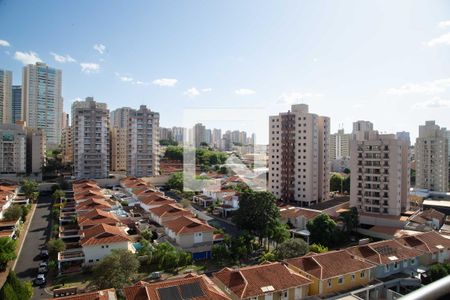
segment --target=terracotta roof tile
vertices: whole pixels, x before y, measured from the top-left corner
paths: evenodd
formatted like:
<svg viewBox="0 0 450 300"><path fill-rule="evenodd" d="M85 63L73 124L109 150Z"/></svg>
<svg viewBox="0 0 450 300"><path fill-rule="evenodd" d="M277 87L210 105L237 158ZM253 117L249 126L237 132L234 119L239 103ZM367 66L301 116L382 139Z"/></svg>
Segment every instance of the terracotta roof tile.
<svg viewBox="0 0 450 300"><path fill-rule="evenodd" d="M202 300L229 300L230 298L226 296L223 292L219 290L209 278L204 275L199 275L191 274L181 278L180 278L163 281L156 283L139 282L132 286L124 288L125 300L161 300L159 293L163 288L175 287L181 296L181 286L188 284L195 284L197 283L201 290L203 295L201 296L189 299Z"/></svg>
<svg viewBox="0 0 450 300"><path fill-rule="evenodd" d="M193 214L189 211L181 207L174 203L170 204L167 204L157 207L150 209L150 212L160 217L167 216L173 216L177 215L181 216L185 215L189 215L193 216Z"/></svg>
<svg viewBox="0 0 450 300"><path fill-rule="evenodd" d="M116 215L112 214L112 213L97 209L93 209L93 210L86 213L77 217L79 226L94 225L104 223L111 225L114 225L120 222Z"/></svg>
<svg viewBox="0 0 450 300"><path fill-rule="evenodd" d="M182 216L173 220L165 222L164 226L178 234L188 234L196 232L210 232L215 230L215 228L200 220L196 218Z"/></svg>
<svg viewBox="0 0 450 300"><path fill-rule="evenodd" d="M122 228L116 226L112 226L104 223L102 223L92 227L81 232L82 236L80 241L80 245L84 246L88 246L106 244L115 243L119 242L132 241Z"/></svg>
<svg viewBox="0 0 450 300"><path fill-rule="evenodd" d="M266 264L235 269L225 268L218 272L214 273L214 277L219 280L241 299L250 297L254 297L265 294L262 288L273 286L273 292L280 291L299 286L307 285L312 281L293 271L283 264L278 262Z"/></svg>

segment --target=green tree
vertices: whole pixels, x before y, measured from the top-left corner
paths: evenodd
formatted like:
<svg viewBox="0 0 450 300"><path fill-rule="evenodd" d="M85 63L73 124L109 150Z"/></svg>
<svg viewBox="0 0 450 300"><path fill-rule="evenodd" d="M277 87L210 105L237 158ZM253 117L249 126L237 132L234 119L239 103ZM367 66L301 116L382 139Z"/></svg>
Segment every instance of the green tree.
<svg viewBox="0 0 450 300"><path fill-rule="evenodd" d="M58 200L58 201L65 197L65 194L63 190L59 189L58 189L53 192L52 197L54 200Z"/></svg>
<svg viewBox="0 0 450 300"><path fill-rule="evenodd" d="M15 300L30 300L33 294L33 289L31 281L23 281L18 279L14 271L10 271L10 272L5 283L0 291L0 299Z"/></svg>
<svg viewBox="0 0 450 300"><path fill-rule="evenodd" d="M345 230L348 234L357 228L359 224L359 220L357 208L353 207L348 210L348 211L341 213L340 217L341 217L345 227Z"/></svg>
<svg viewBox="0 0 450 300"><path fill-rule="evenodd" d="M15 254L16 246L16 241L8 237L2 237L4 238L0 238L0 269L1 271L5 270L7 263L12 260L16 259L16 252Z"/></svg>
<svg viewBox="0 0 450 300"><path fill-rule="evenodd" d="M221 265L228 261L230 258L231 253L225 243L223 243L219 244L213 245L212 250L212 257L214 262L219 264L220 265Z"/></svg>
<svg viewBox="0 0 450 300"><path fill-rule="evenodd" d="M430 266L429 270L431 281L436 281L450 274L450 264L447 263L447 264L438 263L431 266Z"/></svg>
<svg viewBox="0 0 450 300"><path fill-rule="evenodd" d="M275 253L271 251L267 251L263 253L259 259L260 264L261 263L268 262L272 262L277 260L277 257Z"/></svg>
<svg viewBox="0 0 450 300"><path fill-rule="evenodd" d="M21 208L21 217L23 222L25 222L30 209L30 205L22 205Z"/></svg>
<svg viewBox="0 0 450 300"><path fill-rule="evenodd" d="M288 239L289 239L290 235L290 233L287 225L285 224L281 224L281 223L277 225L271 230L271 234L270 239L276 243L276 247L278 247L279 244L282 243Z"/></svg>
<svg viewBox="0 0 450 300"><path fill-rule="evenodd" d="M3 214L3 216L4 220L9 221L15 221L22 217L22 209L20 205L15 204L7 208Z"/></svg>
<svg viewBox="0 0 450 300"><path fill-rule="evenodd" d="M164 157L167 159L172 160L182 161L183 159L183 147L179 146L168 146L165 151Z"/></svg>
<svg viewBox="0 0 450 300"><path fill-rule="evenodd" d="M227 174L228 170L227 171L227 167L223 166L221 166L218 172L221 174Z"/></svg>
<svg viewBox="0 0 450 300"><path fill-rule="evenodd" d="M47 243L47 247L51 256L54 257L56 256L58 252L61 252L65 250L65 244L63 240L61 239L50 239Z"/></svg>
<svg viewBox="0 0 450 300"><path fill-rule="evenodd" d="M265 192L258 192L250 190L246 190L242 192L240 199L239 208L233 216L233 221L240 229L245 230L259 237L260 246L264 238L270 237L269 236L271 229L279 224L279 211L276 205L276 199L271 193Z"/></svg>
<svg viewBox="0 0 450 300"><path fill-rule="evenodd" d="M324 245L328 247L334 244L336 238L337 230L337 225L327 214L321 214L312 220L308 221L307 225L307 229L309 230L311 238L310 238L313 243Z"/></svg>
<svg viewBox="0 0 450 300"><path fill-rule="evenodd" d="M34 193L37 192L38 192L38 185L36 181L30 180L25 180L22 185L21 189L27 198L32 199L33 199Z"/></svg>
<svg viewBox="0 0 450 300"><path fill-rule="evenodd" d="M330 191L335 192L337 191L338 192L342 193L343 191L343 186L344 178L341 174L337 173L333 173L331 177L330 178Z"/></svg>
<svg viewBox="0 0 450 300"><path fill-rule="evenodd" d="M280 244L276 250L277 257L280 259L284 259L296 257L301 256L307 253L309 250L308 244L302 239L298 238L294 238L296 239L290 239Z"/></svg>
<svg viewBox="0 0 450 300"><path fill-rule="evenodd" d="M186 200L185 198L181 200L180 203L181 204L183 208L189 208L191 206L191 202L187 199Z"/></svg>
<svg viewBox="0 0 450 300"><path fill-rule="evenodd" d="M183 189L183 183L184 177L182 172L176 172L171 175L167 183L167 185L170 189L174 189L180 191L184 190Z"/></svg>
<svg viewBox="0 0 450 300"><path fill-rule="evenodd" d="M328 248L319 244L313 244L309 246L309 251L317 253L324 253L328 251Z"/></svg>
<svg viewBox="0 0 450 300"><path fill-rule="evenodd" d="M343 184L343 192L346 193L350 193L350 176L348 176L344 179Z"/></svg>
<svg viewBox="0 0 450 300"><path fill-rule="evenodd" d="M178 146L178 142L168 139L170 140L160 140L159 142L161 146Z"/></svg>
<svg viewBox="0 0 450 300"><path fill-rule="evenodd" d="M111 254L107 255L99 262L94 265L93 270L94 277L93 284L100 289L105 289L110 288L121 289L125 286L134 283L134 279L139 269L139 262L136 256L130 251L123 249L116 249L111 251Z"/></svg>

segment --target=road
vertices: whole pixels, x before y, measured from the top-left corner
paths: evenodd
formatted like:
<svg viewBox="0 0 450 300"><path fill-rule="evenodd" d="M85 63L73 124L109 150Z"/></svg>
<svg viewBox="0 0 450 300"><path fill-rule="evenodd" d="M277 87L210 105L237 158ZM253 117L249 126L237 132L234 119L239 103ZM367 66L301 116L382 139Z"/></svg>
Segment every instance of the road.
<svg viewBox="0 0 450 300"><path fill-rule="evenodd" d="M23 280L33 280L37 274L37 269L40 262L39 255L40 249L45 245L50 232L51 204L52 201L49 195L39 197L35 212L30 224L29 230L25 240L15 268L15 271L18 277ZM34 287L34 295L32 299L39 299L48 298L48 295L39 287Z"/></svg>

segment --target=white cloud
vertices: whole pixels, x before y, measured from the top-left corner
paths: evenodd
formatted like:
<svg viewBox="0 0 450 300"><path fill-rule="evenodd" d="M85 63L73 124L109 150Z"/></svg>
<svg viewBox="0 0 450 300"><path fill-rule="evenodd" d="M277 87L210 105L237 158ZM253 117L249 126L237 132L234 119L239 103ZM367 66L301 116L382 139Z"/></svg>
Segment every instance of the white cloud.
<svg viewBox="0 0 450 300"><path fill-rule="evenodd" d="M80 65L82 69L82 72L87 74L94 73L98 73L100 69L100 65L96 63L81 63Z"/></svg>
<svg viewBox="0 0 450 300"><path fill-rule="evenodd" d="M71 62L76 62L76 60L69 55L59 55L53 52L49 53L54 57L55 61L62 63Z"/></svg>
<svg viewBox="0 0 450 300"><path fill-rule="evenodd" d="M201 89L201 92L211 92L212 90L212 88L205 88Z"/></svg>
<svg viewBox="0 0 450 300"><path fill-rule="evenodd" d="M251 89L244 88L240 88L240 89L235 90L235 94L240 95L252 95L256 93L257 92Z"/></svg>
<svg viewBox="0 0 450 300"><path fill-rule="evenodd" d="M278 98L277 103L282 104L293 104L298 103L306 98L307 99L322 97L323 97L323 94L319 93L303 92L297 92L293 91L295 92L290 92L284 93Z"/></svg>
<svg viewBox="0 0 450 300"><path fill-rule="evenodd" d="M184 94L185 95L189 97L189 98L193 98L199 95L200 95L200 91L196 88L195 87L191 87L191 88L185 91Z"/></svg>
<svg viewBox="0 0 450 300"><path fill-rule="evenodd" d="M138 81L134 81L133 84L140 85L148 85L148 83L146 82L142 82L144 81L136 80Z"/></svg>
<svg viewBox="0 0 450 300"><path fill-rule="evenodd" d="M10 43L8 41L4 40L1 40L0 38L0 46L6 47L10 47Z"/></svg>
<svg viewBox="0 0 450 300"><path fill-rule="evenodd" d="M14 56L14 60L15 59L21 62L25 65L31 64L35 64L37 62L41 62L43 61L39 58L38 54L32 51L28 52L24 52L16 51Z"/></svg>
<svg viewBox="0 0 450 300"><path fill-rule="evenodd" d="M450 33L445 33L447 34L442 34L442 35L427 42L426 45L429 45L427 46L431 47L439 45L450 45Z"/></svg>
<svg viewBox="0 0 450 300"><path fill-rule="evenodd" d="M448 21L443 21L438 23L438 27L441 28L443 28L450 27L450 20L446 20Z"/></svg>
<svg viewBox="0 0 450 300"><path fill-rule="evenodd" d="M132 77L131 76L123 75L119 74L121 73L116 72L115 74L121 81L126 82L132 82L134 81Z"/></svg>
<svg viewBox="0 0 450 300"><path fill-rule="evenodd" d="M175 85L178 81L177 79L165 78L160 78L162 79L157 79L152 81L153 84L155 85L167 87L171 87L175 86Z"/></svg>
<svg viewBox="0 0 450 300"><path fill-rule="evenodd" d="M437 97L430 100L422 102L417 103L413 105L413 109L433 109L446 108L450 108L450 101L441 99L438 97Z"/></svg>
<svg viewBox="0 0 450 300"><path fill-rule="evenodd" d="M408 83L403 85L398 88L391 88L387 90L388 94L396 95L415 94L436 94L444 92L450 85L450 78L441 79L427 82L417 83Z"/></svg>
<svg viewBox="0 0 450 300"><path fill-rule="evenodd" d="M99 44L95 44L93 47L93 49L100 53L100 54L104 54L104 53L106 50L106 46L100 43Z"/></svg>

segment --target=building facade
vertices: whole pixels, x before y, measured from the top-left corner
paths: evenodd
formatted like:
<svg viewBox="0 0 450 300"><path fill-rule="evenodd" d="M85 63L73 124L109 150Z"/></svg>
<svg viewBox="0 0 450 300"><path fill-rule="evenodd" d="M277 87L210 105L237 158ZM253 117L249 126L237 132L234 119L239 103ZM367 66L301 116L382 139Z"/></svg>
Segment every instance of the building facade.
<svg viewBox="0 0 450 300"><path fill-rule="evenodd" d="M46 136L46 141L49 147L54 148L59 145L61 136L61 120L63 104L63 99L61 95L61 85L62 75L61 70L50 67L43 63L38 62L34 65L28 65L23 68L23 83L22 87L23 107L23 114L28 126L35 129L42 129Z"/></svg>
<svg viewBox="0 0 450 300"><path fill-rule="evenodd" d="M343 157L349 157L350 155L350 146L351 134L346 134L344 133L344 129L339 129L338 132L330 135L329 156L329 157L331 161L342 158Z"/></svg>
<svg viewBox="0 0 450 300"><path fill-rule="evenodd" d="M0 142L0 174L25 174L26 172L27 151L26 147L27 143L27 137L26 130L23 126L14 124L2 124L0 127L0 133L1 137Z"/></svg>
<svg viewBox="0 0 450 300"><path fill-rule="evenodd" d="M138 110L131 110L128 125L128 135L127 139L128 143L127 160L127 174L131 176L143 177L159 175L159 113L150 110L145 105L141 105Z"/></svg>
<svg viewBox="0 0 450 300"><path fill-rule="evenodd" d="M12 122L12 72L7 70L0 69L0 124L7 124Z"/></svg>
<svg viewBox="0 0 450 300"><path fill-rule="evenodd" d="M410 183L410 168L408 151L409 145L405 140L397 139L394 134L380 134L376 131L366 131L362 140L363 135L359 135L360 140L355 140L351 141L350 158L351 179L350 196L350 205L357 208L361 212L394 215L398 216L404 211L409 210L408 194Z"/></svg>
<svg viewBox="0 0 450 300"><path fill-rule="evenodd" d="M329 152L330 118L310 113L307 105L303 104L292 105L291 111L274 116L270 116L269 121L269 189L276 197L284 201L294 201L303 206L307 206L328 200L329 194Z"/></svg>
<svg viewBox="0 0 450 300"><path fill-rule="evenodd" d="M74 174L77 179L88 178L105 178L109 175L110 159L110 152L109 114L106 103L101 103L97 102L91 97L87 97L85 101L77 101L72 104L72 126L73 130L74 160Z"/></svg>
<svg viewBox="0 0 450 300"><path fill-rule="evenodd" d="M127 132L127 128L115 127L111 129L111 171L116 172L122 173L126 173L127 169L127 151L128 147Z"/></svg>
<svg viewBox="0 0 450 300"><path fill-rule="evenodd" d="M12 123L14 124L18 121L20 121L24 120L22 110L23 105L22 102L22 86L18 85L14 85L13 87L12 85Z"/></svg>
<svg viewBox="0 0 450 300"><path fill-rule="evenodd" d="M71 126L69 126L62 129L61 142L62 163L68 163L72 164L73 162L73 130Z"/></svg>
<svg viewBox="0 0 450 300"><path fill-rule="evenodd" d="M449 144L447 136L448 132L445 128L441 128L433 121L428 121L423 125L419 125L419 135L416 140L415 149L416 173L416 187L426 189L433 191L446 192L448 191L449 174L448 166L449 160Z"/></svg>

